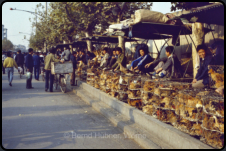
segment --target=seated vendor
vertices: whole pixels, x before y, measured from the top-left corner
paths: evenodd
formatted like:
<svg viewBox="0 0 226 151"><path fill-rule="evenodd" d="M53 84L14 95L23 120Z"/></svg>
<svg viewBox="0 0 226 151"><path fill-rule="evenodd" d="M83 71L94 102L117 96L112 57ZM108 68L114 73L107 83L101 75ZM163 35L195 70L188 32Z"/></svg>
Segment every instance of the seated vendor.
<svg viewBox="0 0 226 151"><path fill-rule="evenodd" d="M90 59L91 60L96 57L95 54L89 51L87 51L87 57L86 55L87 61L87 63Z"/></svg>
<svg viewBox="0 0 226 151"><path fill-rule="evenodd" d="M103 47L102 54L104 55L102 59L101 60L100 67L103 68L107 66L109 58L108 48L106 46L104 49Z"/></svg>
<svg viewBox="0 0 226 151"><path fill-rule="evenodd" d="M154 60L149 54L148 47L143 47L139 48L139 51L141 56L135 60L131 63L131 69L132 71L137 69L142 72L145 73L146 73L145 65L149 62L152 62Z"/></svg>
<svg viewBox="0 0 226 151"><path fill-rule="evenodd" d="M83 62L85 65L87 64L86 60L86 56L84 51L80 51L80 55L77 59L77 63Z"/></svg>
<svg viewBox="0 0 226 151"><path fill-rule="evenodd" d="M116 71L120 69L120 64L118 63L121 63L123 67L126 67L126 57L125 57L123 53L122 55L122 49L120 47L116 47L118 48L115 48L117 56L118 56L116 63L111 67L113 70L114 71Z"/></svg>
<svg viewBox="0 0 226 151"><path fill-rule="evenodd" d="M111 59L108 66L110 67L108 68L111 68L113 64L114 65L116 62L118 57L116 53L116 50L114 48L112 52L113 53L111 57Z"/></svg>
<svg viewBox="0 0 226 151"><path fill-rule="evenodd" d="M201 45L197 46L197 51L200 58L200 66L198 70L194 80L192 82L192 87L195 88L204 88L205 86L205 85L209 84L208 66L209 65L213 64L213 60L214 61L211 54L208 54L206 53L208 48L204 45Z"/></svg>
<svg viewBox="0 0 226 151"><path fill-rule="evenodd" d="M177 72L178 77L182 76L183 71L181 67L181 64L177 57L177 56L172 54L173 50L173 46L168 46L166 47L166 51L165 53L167 57L166 57L159 59L155 60L155 61L150 63L146 65L145 64L145 68L147 68L151 65L153 64L157 64L158 62L158 65L154 68L154 72L155 71L153 75L155 76L157 74L161 77L163 77L168 74L169 75L171 75L172 71L172 66L174 63L174 69L176 74Z"/></svg>

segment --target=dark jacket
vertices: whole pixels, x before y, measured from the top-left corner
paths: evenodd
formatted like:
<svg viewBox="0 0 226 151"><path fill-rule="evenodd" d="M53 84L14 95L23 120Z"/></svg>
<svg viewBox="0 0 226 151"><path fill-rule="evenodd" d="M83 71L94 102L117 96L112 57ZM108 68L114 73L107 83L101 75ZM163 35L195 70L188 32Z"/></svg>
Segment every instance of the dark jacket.
<svg viewBox="0 0 226 151"><path fill-rule="evenodd" d="M126 68L126 56L125 58L124 54L121 53L118 57L117 61L113 66L112 65L112 69L114 69L118 70L120 67L120 66L117 62L118 62L120 62L124 68L125 66Z"/></svg>
<svg viewBox="0 0 226 151"><path fill-rule="evenodd" d="M138 44L136 48L135 54L134 55L134 59L136 59L140 57L140 54L139 49L142 47L149 47L145 44Z"/></svg>
<svg viewBox="0 0 226 151"><path fill-rule="evenodd" d="M204 59L204 61L202 65L200 63L200 68L199 68L195 78L196 79L198 80L196 81L201 80L203 79L203 83L204 85L209 84L209 80L208 69L208 65L212 65L214 64L213 59L211 55L207 55ZM201 63L201 58L200 61Z"/></svg>
<svg viewBox="0 0 226 151"><path fill-rule="evenodd" d="M139 70L142 71L143 70L145 65L148 63L152 62L154 59L148 54L142 57L143 56L141 56L135 60L133 61L131 65L134 67L136 67L134 65L136 64L137 65Z"/></svg>
<svg viewBox="0 0 226 151"><path fill-rule="evenodd" d="M73 65L73 68L76 69L77 67L77 63L76 58L72 55L71 54L70 59Z"/></svg>
<svg viewBox="0 0 226 151"><path fill-rule="evenodd" d="M22 54L17 54L15 58L16 63L19 64L24 64L24 55Z"/></svg>
<svg viewBox="0 0 226 151"><path fill-rule="evenodd" d="M86 57L88 62L89 59L90 60L91 60L96 57L94 53L90 53L90 56L87 55Z"/></svg>
<svg viewBox="0 0 226 151"><path fill-rule="evenodd" d="M82 55L80 58L80 55L77 59L77 61L81 61L86 65L87 64L86 59L86 55Z"/></svg>
<svg viewBox="0 0 226 151"><path fill-rule="evenodd" d="M33 68L34 67L34 63L32 55L28 54L26 57L25 66L28 68Z"/></svg>
<svg viewBox="0 0 226 151"><path fill-rule="evenodd" d="M181 63L175 54L173 54L173 59L172 57L170 58L166 57L159 59L156 60L152 63L156 65L160 62L163 61L164 63L164 64L162 68L163 70L167 71L168 75L170 76L172 72L172 68L173 62L174 60L174 72L176 72L181 76L179 77L183 76L183 71L181 65Z"/></svg>
<svg viewBox="0 0 226 151"><path fill-rule="evenodd" d="M38 55L35 55L33 56L34 66L40 66L40 57Z"/></svg>

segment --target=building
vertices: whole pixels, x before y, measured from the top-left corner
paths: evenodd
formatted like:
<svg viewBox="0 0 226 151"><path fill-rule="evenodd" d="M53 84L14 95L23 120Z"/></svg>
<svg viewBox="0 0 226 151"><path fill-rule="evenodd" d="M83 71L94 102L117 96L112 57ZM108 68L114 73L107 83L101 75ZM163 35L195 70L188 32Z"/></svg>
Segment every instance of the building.
<svg viewBox="0 0 226 151"><path fill-rule="evenodd" d="M6 38L7 40L7 29L3 27L5 26L3 24L2 26L2 40Z"/></svg>
<svg viewBox="0 0 226 151"><path fill-rule="evenodd" d="M26 47L23 45L19 45L21 44L17 45L14 45L14 50L19 50L19 49L23 52L27 51L26 50Z"/></svg>

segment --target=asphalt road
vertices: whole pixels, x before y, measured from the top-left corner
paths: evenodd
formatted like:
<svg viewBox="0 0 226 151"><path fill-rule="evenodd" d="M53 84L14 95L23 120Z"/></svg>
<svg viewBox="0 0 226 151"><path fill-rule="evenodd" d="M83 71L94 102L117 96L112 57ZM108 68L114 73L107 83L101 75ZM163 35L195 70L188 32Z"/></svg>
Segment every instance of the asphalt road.
<svg viewBox="0 0 226 151"><path fill-rule="evenodd" d="M32 85L35 89L26 89L26 79L24 75L21 80L15 68L14 73L14 78L12 83L12 87L9 86L7 76L6 74L2 75L2 146L6 149L82 149L140 149L141 147L131 139L124 135L122 131L113 125L108 119L98 112L94 110L91 106L87 104L72 92L69 92L65 94L60 91L60 89L56 90L52 93L44 91L44 82L40 81L32 80Z"/></svg>

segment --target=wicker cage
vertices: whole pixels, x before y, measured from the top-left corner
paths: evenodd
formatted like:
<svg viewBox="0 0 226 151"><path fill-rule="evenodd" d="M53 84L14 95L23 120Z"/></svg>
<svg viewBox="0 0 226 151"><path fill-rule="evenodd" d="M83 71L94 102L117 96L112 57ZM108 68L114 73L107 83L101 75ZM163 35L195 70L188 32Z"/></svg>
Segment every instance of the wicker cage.
<svg viewBox="0 0 226 151"><path fill-rule="evenodd" d="M218 88L222 86L224 86L224 65L208 65L209 81L209 87L212 88Z"/></svg>

